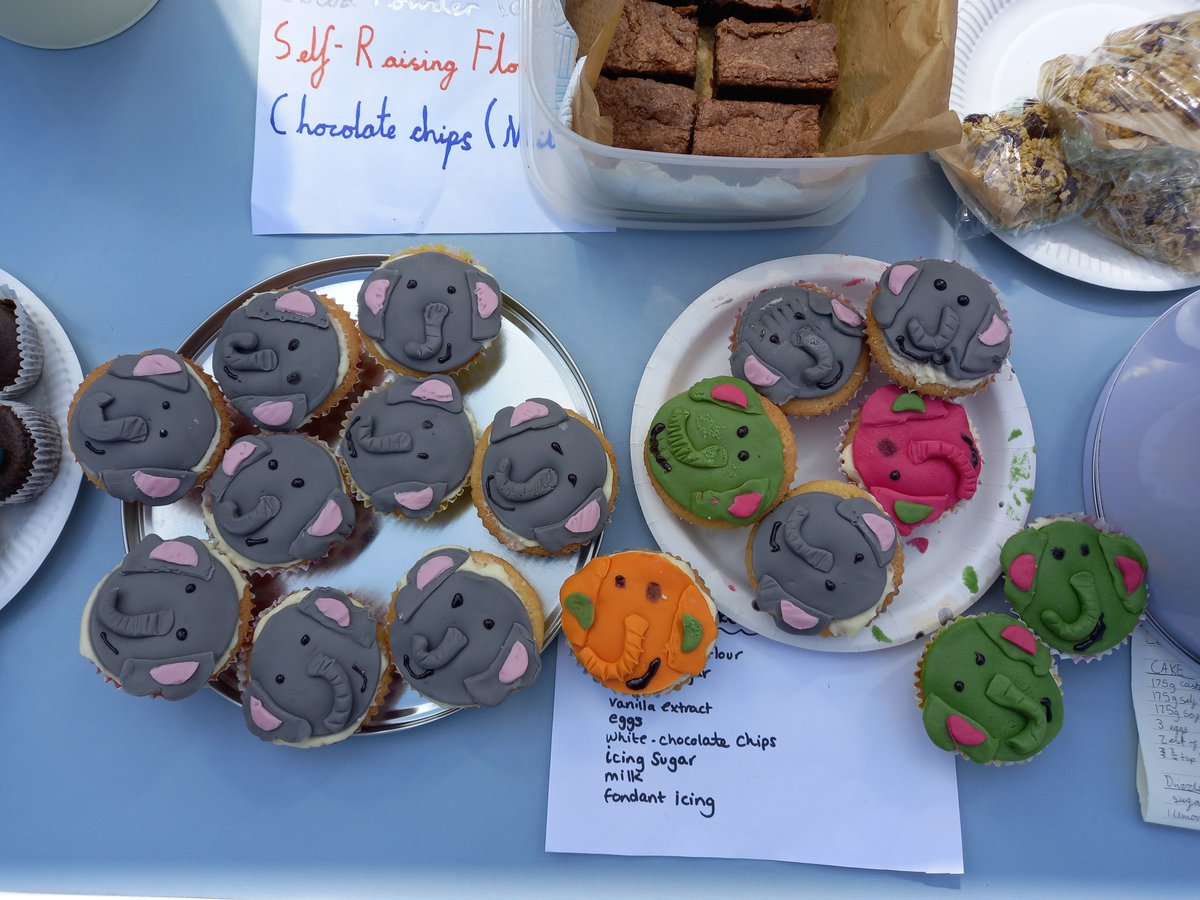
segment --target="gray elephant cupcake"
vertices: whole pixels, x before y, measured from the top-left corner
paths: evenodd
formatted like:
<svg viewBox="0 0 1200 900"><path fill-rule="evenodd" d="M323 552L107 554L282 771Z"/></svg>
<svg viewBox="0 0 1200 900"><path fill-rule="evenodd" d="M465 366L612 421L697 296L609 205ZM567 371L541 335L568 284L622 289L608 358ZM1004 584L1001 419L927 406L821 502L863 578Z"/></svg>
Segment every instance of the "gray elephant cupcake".
<svg viewBox="0 0 1200 900"><path fill-rule="evenodd" d="M254 425L265 430L291 431L332 408L348 393L356 380L360 347L356 330L348 315L337 304L309 290L294 288L281 291L256 294L227 317L216 339L213 362L215 377L230 403Z"/></svg>
<svg viewBox="0 0 1200 900"><path fill-rule="evenodd" d="M156 349L137 355L123 355L91 371L77 390L69 411L68 442L89 481L118 499L153 506L174 503L209 477L229 440L230 426L218 387L191 361L170 350Z"/></svg>
<svg viewBox="0 0 1200 900"><path fill-rule="evenodd" d="M476 446L471 475L472 498L485 527L503 543L519 551L536 555L550 555L571 552L599 535L610 516L617 489L616 465L610 445L600 432L579 415L546 398L536 398L500 410Z"/></svg>
<svg viewBox="0 0 1200 900"><path fill-rule="evenodd" d="M392 655L401 674L421 695L448 706L494 706L534 681L540 670L540 652L544 636L544 620L540 600L532 588L509 563L488 554L456 547L444 547L429 551L412 566L394 594L395 619L391 629Z"/></svg>
<svg viewBox="0 0 1200 900"><path fill-rule="evenodd" d="M1007 316L990 284L975 272L955 262L939 260L914 260L892 264L883 274L868 306L867 337L872 355L887 374L904 387L932 396L955 397L973 393L985 387L1002 367L1009 353L1011 330Z"/></svg>
<svg viewBox="0 0 1200 900"><path fill-rule="evenodd" d="M327 447L303 435L254 435L241 438L229 447L206 489L204 507L205 522L211 535L242 570L283 568L316 560L326 555L333 545L349 536L355 521L355 510L347 494L339 466Z"/></svg>
<svg viewBox="0 0 1200 900"><path fill-rule="evenodd" d="M168 539L150 533L124 557L120 565L104 578L90 595L83 613L80 631L80 652L121 689L130 694L178 700L194 694L227 666L242 641L249 617L250 595L247 583L234 566L207 543L191 536Z"/></svg>
<svg viewBox="0 0 1200 900"><path fill-rule="evenodd" d="M365 279L358 296L358 324L371 352L381 362L398 373L419 376L431 373L460 371L472 363L498 335L502 324L502 296L497 280L475 264L469 254L417 247L391 257Z"/></svg>
<svg viewBox="0 0 1200 900"><path fill-rule="evenodd" d="M790 287L776 287L760 291L741 314L733 334L731 364L732 375L750 382L760 394L782 408L786 415L821 415L847 402L859 389L869 369L869 357L864 337L864 318L845 301L823 288L808 284Z"/></svg>
<svg viewBox="0 0 1200 900"><path fill-rule="evenodd" d="M746 560L752 586L756 588L754 607L770 615L778 629L790 634L852 636L868 624L895 597L902 579L903 555L894 523L867 492L841 482L814 480L795 489L755 527L748 541Z"/></svg>
<svg viewBox="0 0 1200 900"><path fill-rule="evenodd" d="M411 518L427 519L458 496L466 484L471 465L475 440L473 425L457 384L447 375L433 375L421 380L405 375L365 395L350 412L343 433L341 457L357 494L378 510Z"/></svg>
<svg viewBox="0 0 1200 900"><path fill-rule="evenodd" d="M346 593L325 586L289 593L262 613L255 624L245 669L242 705L247 728L261 740L304 748L323 746L351 736L377 710L391 680L386 631L369 609Z"/></svg>

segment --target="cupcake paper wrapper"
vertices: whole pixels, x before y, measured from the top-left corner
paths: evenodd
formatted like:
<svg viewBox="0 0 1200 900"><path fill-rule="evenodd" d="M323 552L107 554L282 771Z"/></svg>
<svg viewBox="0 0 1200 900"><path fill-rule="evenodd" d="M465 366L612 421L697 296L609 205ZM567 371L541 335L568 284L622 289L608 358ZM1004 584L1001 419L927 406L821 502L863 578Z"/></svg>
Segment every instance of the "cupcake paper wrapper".
<svg viewBox="0 0 1200 900"><path fill-rule="evenodd" d="M20 361L17 376L13 383L0 389L0 399L6 400L20 396L29 390L39 379L43 370L44 350L40 336L29 314L20 303L15 293L8 285L0 283L0 298L11 300L15 307L17 341Z"/></svg>
<svg viewBox="0 0 1200 900"><path fill-rule="evenodd" d="M35 446L34 464L26 481L11 497L0 501L0 506L23 503L33 499L41 494L54 480L61 457L61 435L55 420L46 413L21 403L9 403L8 406L22 423L33 439Z"/></svg>

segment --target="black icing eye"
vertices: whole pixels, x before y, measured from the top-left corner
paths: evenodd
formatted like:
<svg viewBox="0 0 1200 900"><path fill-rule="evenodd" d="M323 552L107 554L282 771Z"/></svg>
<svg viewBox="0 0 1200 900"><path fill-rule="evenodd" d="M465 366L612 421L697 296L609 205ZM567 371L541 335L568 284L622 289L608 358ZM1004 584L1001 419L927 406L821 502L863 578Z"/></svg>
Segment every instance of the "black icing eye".
<svg viewBox="0 0 1200 900"><path fill-rule="evenodd" d="M410 279L406 285L408 289L415 289L417 286L417 281L414 279Z"/></svg>
<svg viewBox="0 0 1200 900"><path fill-rule="evenodd" d="M1085 557L1090 554L1090 547L1086 544L1082 544L1080 547L1080 555Z"/></svg>
<svg viewBox="0 0 1200 900"><path fill-rule="evenodd" d="M307 634L303 634L300 640L300 645L307 645L310 641L310 636Z"/></svg>
<svg viewBox="0 0 1200 900"><path fill-rule="evenodd" d="M285 379L287 383L292 385L297 384L301 380L301 376L299 372L293 371L288 374Z"/></svg>
<svg viewBox="0 0 1200 900"><path fill-rule="evenodd" d="M1053 719L1051 701L1049 697L1043 697L1038 701L1044 708L1046 720L1049 724Z"/></svg>
<svg viewBox="0 0 1200 900"><path fill-rule="evenodd" d="M779 335L773 334L769 336L769 341L774 344L778 344L781 342Z"/></svg>
<svg viewBox="0 0 1200 900"><path fill-rule="evenodd" d="M429 456L428 452L421 451L417 455L417 457L422 460L428 460Z"/></svg>
<svg viewBox="0 0 1200 900"><path fill-rule="evenodd" d="M423 420L422 427L426 429L433 429L433 424L431 420Z"/></svg>
<svg viewBox="0 0 1200 900"><path fill-rule="evenodd" d="M747 436L749 430L748 427L743 425L737 429L736 433L739 438L743 438Z"/></svg>
<svg viewBox="0 0 1200 900"><path fill-rule="evenodd" d="M801 320L805 319L805 316L803 312L798 310L794 312L794 319Z"/></svg>
<svg viewBox="0 0 1200 900"><path fill-rule="evenodd" d="M300 341L297 339L293 339L289 341L288 346L289 351L294 351L298 349L300 345Z"/></svg>
<svg viewBox="0 0 1200 900"><path fill-rule="evenodd" d="M165 438L169 435L167 429L160 429L159 433L159 437L161 438Z"/></svg>
<svg viewBox="0 0 1200 900"><path fill-rule="evenodd" d="M864 560L864 554L860 553L856 553L854 559L854 563L858 563Z"/></svg>
<svg viewBox="0 0 1200 900"><path fill-rule="evenodd" d="M483 620L483 625L485 629L490 630L494 628L495 624L494 620L490 618Z"/></svg>
<svg viewBox="0 0 1200 900"><path fill-rule="evenodd" d="M296 477L291 482L291 486L294 488L301 488L305 486L305 482L302 478Z"/></svg>
<svg viewBox="0 0 1200 900"><path fill-rule="evenodd" d="M552 441L550 445L553 452L559 455L564 455L564 452L560 443L556 441Z"/></svg>
<svg viewBox="0 0 1200 900"><path fill-rule="evenodd" d="M965 306L969 305L970 299L967 295L959 295L957 298L957 303L961 306Z"/></svg>
<svg viewBox="0 0 1200 900"><path fill-rule="evenodd" d="M1065 552L1063 548L1059 547L1054 547L1051 551L1052 557L1057 560L1061 560L1064 558Z"/></svg>
<svg viewBox="0 0 1200 900"><path fill-rule="evenodd" d="M170 408L170 402L168 401L163 401L161 407L162 405L162 409L167 410L171 409Z"/></svg>
<svg viewBox="0 0 1200 900"><path fill-rule="evenodd" d="M965 684L961 681L956 681L954 684L954 689L958 692L963 692L965 689Z"/></svg>
<svg viewBox="0 0 1200 900"><path fill-rule="evenodd" d="M621 575L616 575L614 581L615 585L620 588L624 588L626 585L626 580L625 576Z"/></svg>
<svg viewBox="0 0 1200 900"><path fill-rule="evenodd" d="M836 584L831 580L825 580L825 587L827 591L832 591L836 590Z"/></svg>
<svg viewBox="0 0 1200 900"><path fill-rule="evenodd" d="M894 481L897 481L901 479L901 474L898 470L894 470L889 474L889 478Z"/></svg>
<svg viewBox="0 0 1200 900"><path fill-rule="evenodd" d="M278 684L283 684L285 681L285 676L282 674L277 674L275 677L275 682Z"/></svg>
<svg viewBox="0 0 1200 900"><path fill-rule="evenodd" d="M750 455L747 451L743 450L738 452L738 459L742 461L747 461Z"/></svg>
<svg viewBox="0 0 1200 900"><path fill-rule="evenodd" d="M456 292L456 287L452 285L447 287L447 293L450 294L455 294Z"/></svg>
<svg viewBox="0 0 1200 900"><path fill-rule="evenodd" d="M977 665L981 666L985 664L985 658L982 653L976 652L975 655L975 661Z"/></svg>
<svg viewBox="0 0 1200 900"><path fill-rule="evenodd" d="M456 608L460 607L464 603L464 599L461 593L455 593L452 599L451 604L451 608Z"/></svg>
<svg viewBox="0 0 1200 900"><path fill-rule="evenodd" d="M272 459L268 461L268 467L270 470L274 470L278 469L279 464L277 459Z"/></svg>
<svg viewBox="0 0 1200 900"><path fill-rule="evenodd" d="M646 589L646 594L647 600L653 603L660 601L662 599L663 593L661 586L655 582L648 582Z"/></svg>
<svg viewBox="0 0 1200 900"><path fill-rule="evenodd" d="M188 634L186 628L179 628L175 633L175 637L180 641L186 641Z"/></svg>
<svg viewBox="0 0 1200 900"><path fill-rule="evenodd" d="M195 583L188 583L185 588L185 593L194 593L197 589Z"/></svg>
<svg viewBox="0 0 1200 900"><path fill-rule="evenodd" d="M934 287L939 291L943 291L947 289L947 282L943 279L939 278L934 281Z"/></svg>

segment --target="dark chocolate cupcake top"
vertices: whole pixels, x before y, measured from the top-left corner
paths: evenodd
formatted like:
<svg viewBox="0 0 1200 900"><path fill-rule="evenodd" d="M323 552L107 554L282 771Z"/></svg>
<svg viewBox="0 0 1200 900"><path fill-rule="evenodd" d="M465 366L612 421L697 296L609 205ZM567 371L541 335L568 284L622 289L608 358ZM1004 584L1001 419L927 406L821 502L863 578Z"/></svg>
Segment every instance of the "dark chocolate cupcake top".
<svg viewBox="0 0 1200 900"><path fill-rule="evenodd" d="M20 368L20 354L17 336L16 313L14 301L0 296L0 391L15 384Z"/></svg>
<svg viewBox="0 0 1200 900"><path fill-rule="evenodd" d="M21 419L8 404L0 404L0 502L8 499L18 492L26 482L33 470L36 453L36 445L33 437Z"/></svg>

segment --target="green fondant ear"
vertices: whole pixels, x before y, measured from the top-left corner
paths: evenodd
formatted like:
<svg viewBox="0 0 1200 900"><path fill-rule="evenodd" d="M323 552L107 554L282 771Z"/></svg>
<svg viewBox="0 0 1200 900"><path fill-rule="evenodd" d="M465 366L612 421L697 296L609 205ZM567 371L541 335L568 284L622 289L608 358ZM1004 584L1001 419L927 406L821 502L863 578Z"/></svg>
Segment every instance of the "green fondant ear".
<svg viewBox="0 0 1200 900"><path fill-rule="evenodd" d="M921 522L933 511L933 506L902 500L897 500L894 505L896 516L900 521L906 524L915 524Z"/></svg>
<svg viewBox="0 0 1200 900"><path fill-rule="evenodd" d="M1036 652L1032 655L1016 643L1001 636L1005 629L1014 626L1029 631L1023 623L1006 615L981 615L976 620L980 628L991 641L1007 658L1027 665L1036 676L1044 676L1050 671L1051 657L1049 650L1039 641L1035 639Z"/></svg>
<svg viewBox="0 0 1200 900"><path fill-rule="evenodd" d="M1126 535L1100 532L1099 543L1106 560L1116 593L1126 610L1135 615L1141 613L1146 603L1146 589L1144 577L1147 567L1147 562L1144 552L1138 543ZM1132 593L1126 592L1124 575L1116 564L1116 558L1121 556L1129 558L1137 562L1142 570L1142 580Z"/></svg>
<svg viewBox="0 0 1200 900"><path fill-rule="evenodd" d="M923 399L919 394L911 392L906 392L898 395L893 402L891 409L895 412L915 411L924 414L926 411L926 406Z"/></svg>
<svg viewBox="0 0 1200 900"><path fill-rule="evenodd" d="M682 617L681 651L685 653L690 652L698 646L703 636L703 627L700 621L691 615L685 613Z"/></svg>
<svg viewBox="0 0 1200 900"><path fill-rule="evenodd" d="M1018 612L1023 612L1032 600L1037 584L1037 576L1036 567L1040 567L1042 554L1048 539L1043 530L1030 527L1019 532L1008 539L1003 546L1000 555L1002 571L1005 576L1003 589L1007 598ZM1031 554L1036 561L1034 578L1028 590L1022 590L1009 575L1011 564L1020 556L1027 553Z"/></svg>
<svg viewBox="0 0 1200 900"><path fill-rule="evenodd" d="M589 630L594 621L594 607L589 597L584 594L576 592L568 595L563 601L564 608L574 616L584 630Z"/></svg>

